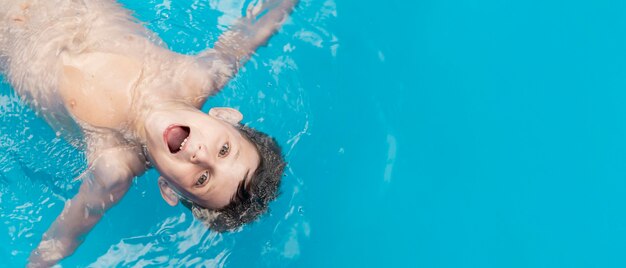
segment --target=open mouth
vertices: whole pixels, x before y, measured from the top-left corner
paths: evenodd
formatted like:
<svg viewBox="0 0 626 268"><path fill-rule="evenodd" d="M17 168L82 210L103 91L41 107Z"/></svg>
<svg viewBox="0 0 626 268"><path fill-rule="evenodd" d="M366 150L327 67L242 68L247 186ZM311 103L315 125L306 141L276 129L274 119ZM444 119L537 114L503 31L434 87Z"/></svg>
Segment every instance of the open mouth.
<svg viewBox="0 0 626 268"><path fill-rule="evenodd" d="M174 125L169 127L165 130L164 137L169 150L173 154L177 153L183 149L185 145L190 134L190 128L186 126L178 126Z"/></svg>

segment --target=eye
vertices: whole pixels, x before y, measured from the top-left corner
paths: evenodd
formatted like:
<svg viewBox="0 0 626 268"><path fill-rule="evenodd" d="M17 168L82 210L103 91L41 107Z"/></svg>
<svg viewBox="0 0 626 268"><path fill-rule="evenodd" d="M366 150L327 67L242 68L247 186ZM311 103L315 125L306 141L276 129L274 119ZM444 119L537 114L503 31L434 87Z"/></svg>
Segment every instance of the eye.
<svg viewBox="0 0 626 268"><path fill-rule="evenodd" d="M204 171L200 177L198 179L195 185L197 186L201 186L205 184L205 183L208 179L208 171Z"/></svg>
<svg viewBox="0 0 626 268"><path fill-rule="evenodd" d="M226 144L223 144L218 154L219 157L226 157L229 153L230 151L230 147L229 143L224 143Z"/></svg>

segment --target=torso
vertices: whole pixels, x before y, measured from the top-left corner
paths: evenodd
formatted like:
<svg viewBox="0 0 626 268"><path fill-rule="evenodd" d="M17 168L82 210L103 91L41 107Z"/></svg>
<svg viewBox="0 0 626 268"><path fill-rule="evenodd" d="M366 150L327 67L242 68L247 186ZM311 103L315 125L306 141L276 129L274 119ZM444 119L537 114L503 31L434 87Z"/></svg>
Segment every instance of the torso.
<svg viewBox="0 0 626 268"><path fill-rule="evenodd" d="M57 133L64 136L70 143L80 147L84 146L84 136L88 132L103 133L108 136L121 137L119 143L127 144L131 138L123 131L128 128L130 115L142 108L141 102L162 101L166 99L186 99L185 90L191 87L203 87L207 85L206 79L200 77L199 72L193 70L190 57L174 53L162 47L159 39L141 25L137 24L127 11L113 1L91 0L70 1L62 0L0 0L0 5L8 7L0 13L0 70L4 70L16 91L38 111Z"/></svg>
<svg viewBox="0 0 626 268"><path fill-rule="evenodd" d="M81 54L75 57L63 57L63 63L58 88L66 110L76 119L93 127L116 129L123 127L127 124L128 115L131 111L131 107L133 99L133 93L141 77L142 71L142 64L137 60L121 55L99 52Z"/></svg>

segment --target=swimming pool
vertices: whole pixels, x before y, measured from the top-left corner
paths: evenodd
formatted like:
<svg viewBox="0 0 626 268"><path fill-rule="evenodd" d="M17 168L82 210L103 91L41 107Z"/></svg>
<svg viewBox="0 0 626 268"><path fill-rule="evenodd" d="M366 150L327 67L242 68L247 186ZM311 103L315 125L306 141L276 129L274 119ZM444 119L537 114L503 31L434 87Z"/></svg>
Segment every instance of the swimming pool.
<svg viewBox="0 0 626 268"><path fill-rule="evenodd" d="M247 123L275 135L284 147L289 162L280 197L271 207L271 213L238 232L220 235L206 230L182 207L170 208L159 198L154 170L137 179L125 199L109 212L74 255L61 263L65 267L142 267L146 266L271 267L625 267L626 261L626 126L626 5L612 1L421 1L412 4L406 1L304 0L279 35L257 54L236 80L206 106L227 105L242 109ZM21 267L36 242L61 209L64 200L76 192L78 184L72 181L84 164L83 156L57 137L3 83L0 93L0 266ZM240 13L244 0L121 1L176 51L195 52L214 42L221 31Z"/></svg>

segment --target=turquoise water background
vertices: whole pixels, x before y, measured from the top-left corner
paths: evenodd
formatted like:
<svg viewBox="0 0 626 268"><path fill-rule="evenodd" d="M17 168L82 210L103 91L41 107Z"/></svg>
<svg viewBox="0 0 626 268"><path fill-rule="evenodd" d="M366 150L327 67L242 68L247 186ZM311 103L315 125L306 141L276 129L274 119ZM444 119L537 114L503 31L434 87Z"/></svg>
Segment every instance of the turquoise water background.
<svg viewBox="0 0 626 268"><path fill-rule="evenodd" d="M619 1L413 1L302 0L293 16L265 48L261 48L242 73L205 107L224 105L240 108L249 124L275 136L283 146L289 163L280 198L262 220L237 232L221 235L206 230L182 207L171 208L159 197L154 170L137 179L127 197L107 214L74 255L61 263L65 267L142 267L146 266L271 267L626 267L626 39L626 3ZM61 210L64 200L74 194L79 183L71 181L85 165L82 155L67 145L15 97L7 84L0 90L0 258L2 266L21 267L43 232ZM232 20L240 15L245 1L121 1L176 51L192 53L211 45Z"/></svg>

